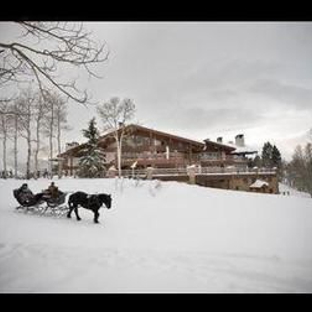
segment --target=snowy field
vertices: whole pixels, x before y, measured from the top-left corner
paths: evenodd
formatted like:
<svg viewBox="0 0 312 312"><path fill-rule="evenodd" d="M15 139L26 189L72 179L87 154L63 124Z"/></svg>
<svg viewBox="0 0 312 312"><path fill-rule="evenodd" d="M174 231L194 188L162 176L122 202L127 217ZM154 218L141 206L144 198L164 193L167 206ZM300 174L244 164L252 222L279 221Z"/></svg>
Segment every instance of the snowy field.
<svg viewBox="0 0 312 312"><path fill-rule="evenodd" d="M312 199L295 193L290 196L256 194L207 188L174 182L141 181L110 179L85 180L79 179L55 179L56 184L64 191L104 192L113 194L112 209L100 208L100 224L93 224L93 212L80 208L82 220L78 222L73 214L72 219L33 215L15 210L17 203L12 195L12 190L20 186L23 181L0 180L0 293L64 293L72 292L129 293L165 293L254 292L258 293L279 292L312 292ZM39 192L48 186L50 180L38 180L27 183L33 192Z"/></svg>

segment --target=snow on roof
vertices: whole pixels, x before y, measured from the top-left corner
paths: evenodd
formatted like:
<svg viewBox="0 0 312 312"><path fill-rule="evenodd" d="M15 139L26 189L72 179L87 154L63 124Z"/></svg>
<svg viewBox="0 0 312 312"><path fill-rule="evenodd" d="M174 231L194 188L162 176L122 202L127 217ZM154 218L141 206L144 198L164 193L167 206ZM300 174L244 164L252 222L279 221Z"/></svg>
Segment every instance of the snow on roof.
<svg viewBox="0 0 312 312"><path fill-rule="evenodd" d="M266 182L262 180L258 179L257 180L249 186L252 188L260 188L264 186L268 186L270 185Z"/></svg>
<svg viewBox="0 0 312 312"><path fill-rule="evenodd" d="M235 148L235 151L232 152L232 154L241 153L257 153L258 151L257 149L251 146L238 146L234 144L229 144L228 142L228 145Z"/></svg>

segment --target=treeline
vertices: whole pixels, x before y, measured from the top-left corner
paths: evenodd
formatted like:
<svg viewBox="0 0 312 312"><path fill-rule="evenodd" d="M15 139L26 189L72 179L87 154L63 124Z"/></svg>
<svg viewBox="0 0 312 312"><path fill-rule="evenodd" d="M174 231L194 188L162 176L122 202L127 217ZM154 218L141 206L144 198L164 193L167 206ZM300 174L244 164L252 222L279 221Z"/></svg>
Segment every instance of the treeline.
<svg viewBox="0 0 312 312"><path fill-rule="evenodd" d="M269 142L267 142L263 145L261 156L257 155L254 159L249 159L249 167L259 167L276 168L278 174L279 180L285 182L290 186L300 191L309 193L312 198L312 143L308 143L304 146L298 145L293 153L291 161L287 162L282 159L281 154L277 147ZM312 138L312 130L310 130L310 134Z"/></svg>
<svg viewBox="0 0 312 312"><path fill-rule="evenodd" d="M38 155L43 148L47 148L51 160L55 147L60 152L62 130L66 127L66 101L61 96L71 100L75 103L86 104L90 103L90 96L88 91L77 82L86 76L99 79L99 75L94 71L103 63L107 61L109 53L108 45L95 39L90 31L80 22L44 22L18 21L13 23L16 34L0 41L0 85L1 89L0 102L0 138L2 142L3 155L1 171L5 176L12 171L7 169L7 143L12 139L14 146L13 150L14 158L14 177L17 177L18 170L17 165L18 150L17 143L21 138L27 142L27 154L26 177L38 176ZM8 93L12 97L13 92L21 86L29 84L41 92L23 91L16 97L8 99L3 96ZM48 146L44 146L44 140L48 141ZM31 163L32 159L34 163L33 169Z"/></svg>
<svg viewBox="0 0 312 312"><path fill-rule="evenodd" d="M261 155L257 155L254 159L250 159L249 162L248 166L251 167L261 167L272 168L276 168L281 175L283 165L281 153L280 152L276 145L273 145L269 142L267 142L263 145Z"/></svg>
<svg viewBox="0 0 312 312"><path fill-rule="evenodd" d="M308 143L304 146L298 145L296 148L291 161L287 166L287 177L292 187L296 188L297 190L309 193L312 198L312 144Z"/></svg>
<svg viewBox="0 0 312 312"><path fill-rule="evenodd" d="M20 140L24 140L27 146L26 159L26 171L25 176L28 180L31 177L37 178L39 174L39 155L43 150L47 151L50 159L52 159L54 151L61 152L62 131L69 129L67 122L67 102L57 93L46 90L42 90L34 92L30 88L21 91L19 95L15 98L0 101L0 133L2 144L2 170L4 179L9 171L7 168L7 159L9 155L7 146L9 141L13 141L13 158L14 168L13 177L18 178L18 161L19 153L18 144ZM48 140L48 145L44 143Z"/></svg>

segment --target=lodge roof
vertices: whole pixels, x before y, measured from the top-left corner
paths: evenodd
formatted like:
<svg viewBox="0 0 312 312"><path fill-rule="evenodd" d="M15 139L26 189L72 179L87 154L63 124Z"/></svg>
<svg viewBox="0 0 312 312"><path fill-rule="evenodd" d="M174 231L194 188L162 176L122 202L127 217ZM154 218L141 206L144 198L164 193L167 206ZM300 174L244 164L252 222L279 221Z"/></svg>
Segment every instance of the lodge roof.
<svg viewBox="0 0 312 312"><path fill-rule="evenodd" d="M269 186L270 185L266 182L262 180L258 179L255 182L250 185L250 188L261 188Z"/></svg>
<svg viewBox="0 0 312 312"><path fill-rule="evenodd" d="M132 124L127 127L133 127L137 129L137 130L141 130L143 132L151 132L161 137L169 137L176 140L185 142L202 147L204 146L204 143L190 139L183 137L167 133L162 131L156 130L139 125L133 124Z"/></svg>
<svg viewBox="0 0 312 312"><path fill-rule="evenodd" d="M229 151L234 151L236 148L232 146L223 144L218 142L215 142L208 139L207 139L203 141L207 144L205 145L211 145L217 147L219 147L225 149Z"/></svg>
<svg viewBox="0 0 312 312"><path fill-rule="evenodd" d="M162 137L170 138L174 140L185 142L197 147L200 148L204 149L207 144L210 144L214 146L222 147L229 150L236 150L233 147L219 143L211 141L207 142L205 139L205 143L198 141L175 135L167 133L162 131L156 130L139 125L135 124L131 124L126 126L126 128L134 128L135 130L147 133L152 133L157 136L161 138ZM75 154L80 150L85 147L87 143L83 143L79 145L69 149L68 150L64 152L59 154L58 157L63 157L63 156ZM102 144L104 142L111 137L114 132L114 130L108 130L108 131L100 136L99 140Z"/></svg>

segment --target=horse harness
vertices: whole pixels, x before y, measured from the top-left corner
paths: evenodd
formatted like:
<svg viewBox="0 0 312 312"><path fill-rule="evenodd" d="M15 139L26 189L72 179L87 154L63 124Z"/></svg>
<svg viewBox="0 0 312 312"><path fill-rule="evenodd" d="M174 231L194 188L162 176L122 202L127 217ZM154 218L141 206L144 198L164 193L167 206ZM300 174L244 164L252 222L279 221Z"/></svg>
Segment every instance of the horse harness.
<svg viewBox="0 0 312 312"><path fill-rule="evenodd" d="M101 207L101 205L100 201L98 197L98 195L92 194L91 195L89 194L86 199L87 199L87 208L92 210L94 207L94 205L95 203L97 208Z"/></svg>

